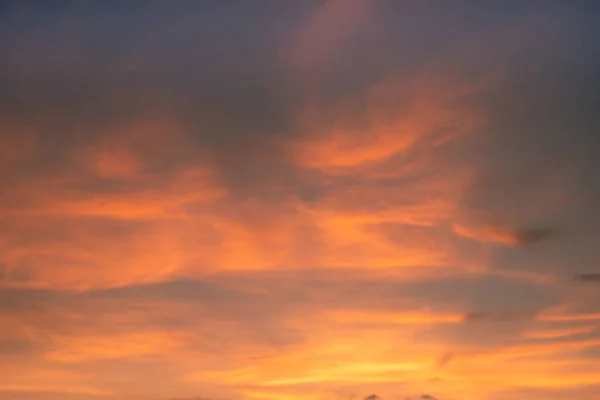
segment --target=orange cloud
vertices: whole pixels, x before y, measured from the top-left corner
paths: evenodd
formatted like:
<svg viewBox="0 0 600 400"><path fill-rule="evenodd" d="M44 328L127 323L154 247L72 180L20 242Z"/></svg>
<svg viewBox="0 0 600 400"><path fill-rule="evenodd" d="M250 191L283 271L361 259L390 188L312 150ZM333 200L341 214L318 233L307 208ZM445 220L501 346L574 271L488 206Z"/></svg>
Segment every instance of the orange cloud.
<svg viewBox="0 0 600 400"><path fill-rule="evenodd" d="M99 154L96 158L94 167L99 176L106 178L117 177L129 178L140 172L142 167L138 159L132 154L122 150L118 150L111 152L104 152Z"/></svg>
<svg viewBox="0 0 600 400"><path fill-rule="evenodd" d="M560 164L552 152L534 169L528 162L540 148L553 147L553 113L566 120L586 108L569 97L576 72L552 74L544 69L553 59L556 42L530 66L510 66L538 53L515 42L503 13L457 12L448 8L353 0L328 0L302 11L303 4L271 5L291 20L282 21L255 4L151 6L133 20L85 7L12 22L15 46L0 43L0 81L8 89L1 96L0 157L0 229L0 398L98 397L113 400L220 399L329 400L339 398L425 398L428 392L442 399L514 399L510 391L533 390L530 399L569 398L580 388L594 388L600 377L595 355L599 347L597 294L580 292L562 279L564 270L547 267L556 254L568 257L567 273L593 277L594 237L560 235L572 216L594 226L594 218L571 211L596 202L595 185L583 185L595 163L577 165L576 179L558 188L547 168ZM553 82L524 87L547 75L568 81L569 91L553 90ZM498 180L484 178L501 176L516 164L518 172ZM343 60L356 60L357 66L336 66ZM535 36L548 34L534 23ZM552 107L548 99L567 99ZM125 72L123 62L138 66ZM530 134L543 131L543 141Z"/></svg>
<svg viewBox="0 0 600 400"><path fill-rule="evenodd" d="M0 393L5 392L55 392L64 395L92 395L101 396L110 394L111 393L91 384L87 378L82 374L71 371L58 369L53 367L44 367L29 365L22 365L15 369L13 365L5 364L0 366L3 373L0 379Z"/></svg>
<svg viewBox="0 0 600 400"><path fill-rule="evenodd" d="M44 357L51 361L62 363L75 363L85 361L91 361L107 359L132 358L142 358L146 356L151 356L171 353L184 343L185 334L181 334L166 332L150 332L131 333L101 337L87 336L79 338L68 337L64 338L57 337L53 339L52 349Z"/></svg>
<svg viewBox="0 0 600 400"><path fill-rule="evenodd" d="M463 82L444 82L428 72L415 79L408 81L387 79L367 89L365 94L366 104L362 112L366 121L360 120L351 107L338 119L331 121L331 116L324 111L319 104L314 104L301 114L299 123L308 135L308 139L298 144L297 155L301 164L327 172L344 173L344 168L366 166L382 162L395 155L408 158L416 152L420 157L407 167L431 167L432 160L425 158L448 141L473 132L482 126L484 119L480 112L472 107L454 107L450 109L447 105L452 102L481 91L489 84L488 80L467 84ZM352 99L348 99L347 103L352 104Z"/></svg>

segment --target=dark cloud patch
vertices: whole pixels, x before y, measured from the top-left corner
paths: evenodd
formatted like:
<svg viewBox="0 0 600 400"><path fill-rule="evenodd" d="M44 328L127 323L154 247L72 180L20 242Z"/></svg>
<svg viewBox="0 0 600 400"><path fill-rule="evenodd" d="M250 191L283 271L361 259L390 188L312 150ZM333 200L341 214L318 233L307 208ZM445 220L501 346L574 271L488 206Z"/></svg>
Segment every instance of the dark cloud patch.
<svg viewBox="0 0 600 400"><path fill-rule="evenodd" d="M218 284L197 280L180 280L150 284L142 284L110 289L101 290L97 290L86 292L83 296L90 298L132 300L164 300L186 302L247 301L249 296L245 294L241 291L229 289Z"/></svg>
<svg viewBox="0 0 600 400"><path fill-rule="evenodd" d="M13 311L27 311L38 310L45 305L56 304L61 303L65 304L73 297L67 293L52 290L38 289L26 289L6 287L0 287L0 310Z"/></svg>
<svg viewBox="0 0 600 400"><path fill-rule="evenodd" d="M480 321L488 319L492 317L492 315L484 312L471 312L464 314L463 318L465 322L471 322Z"/></svg>
<svg viewBox="0 0 600 400"><path fill-rule="evenodd" d="M37 344L27 339L15 338L11 338L9 339L0 340L0 355L4 356L21 355L30 353L34 353L38 348Z"/></svg>
<svg viewBox="0 0 600 400"><path fill-rule="evenodd" d="M446 353L445 353L440 357L438 361L438 366L443 367L447 365L457 358L457 354L453 352L448 352Z"/></svg>
<svg viewBox="0 0 600 400"><path fill-rule="evenodd" d="M593 274L597 272L597 261L600 256L600 236L592 231L581 230L580 232L561 236L561 240L544 239L548 242L539 242L544 244L544 248L525 252L518 248L505 248L496 250L490 264L493 269L525 272L547 275L553 275L557 277L573 276L573 270L581 274ZM572 223L576 224L585 218L581 215L573 217ZM590 214L588 219L595 219L594 214Z"/></svg>
<svg viewBox="0 0 600 400"><path fill-rule="evenodd" d="M538 314L533 312L498 312L472 311L464 314L463 318L465 322L471 323L478 322L486 322L490 321L497 322L530 321Z"/></svg>
<svg viewBox="0 0 600 400"><path fill-rule="evenodd" d="M581 282L590 283L600 283L600 273L591 273L587 274L579 274L574 276L574 279Z"/></svg>
<svg viewBox="0 0 600 400"><path fill-rule="evenodd" d="M516 231L515 233L515 237L518 245L523 246L527 246L539 243L548 239L556 235L558 229L552 228L524 228Z"/></svg>

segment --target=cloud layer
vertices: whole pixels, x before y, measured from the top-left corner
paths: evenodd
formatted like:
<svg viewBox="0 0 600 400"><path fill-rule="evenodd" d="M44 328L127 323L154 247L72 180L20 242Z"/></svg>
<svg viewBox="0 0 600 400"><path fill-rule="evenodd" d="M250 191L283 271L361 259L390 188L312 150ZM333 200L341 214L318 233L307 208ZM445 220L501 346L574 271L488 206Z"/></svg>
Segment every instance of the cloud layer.
<svg viewBox="0 0 600 400"><path fill-rule="evenodd" d="M0 249L0 399L147 400L258 399L262 400L391 399L487 400L592 398L599 388L600 309L598 305L600 171L597 106L600 102L598 20L588 1L553 4L441 4L332 0L269 4L245 2L138 2L98 4L5 2L0 13Z"/></svg>

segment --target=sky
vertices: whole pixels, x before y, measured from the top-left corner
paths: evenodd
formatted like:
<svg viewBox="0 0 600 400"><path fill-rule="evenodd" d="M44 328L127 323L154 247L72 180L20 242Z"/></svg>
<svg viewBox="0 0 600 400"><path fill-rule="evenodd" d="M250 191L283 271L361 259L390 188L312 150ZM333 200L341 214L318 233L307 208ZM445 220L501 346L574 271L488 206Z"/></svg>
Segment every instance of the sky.
<svg viewBox="0 0 600 400"><path fill-rule="evenodd" d="M83 1L0 1L0 400L536 400L597 399L600 387L600 9L596 1L273 0Z"/></svg>

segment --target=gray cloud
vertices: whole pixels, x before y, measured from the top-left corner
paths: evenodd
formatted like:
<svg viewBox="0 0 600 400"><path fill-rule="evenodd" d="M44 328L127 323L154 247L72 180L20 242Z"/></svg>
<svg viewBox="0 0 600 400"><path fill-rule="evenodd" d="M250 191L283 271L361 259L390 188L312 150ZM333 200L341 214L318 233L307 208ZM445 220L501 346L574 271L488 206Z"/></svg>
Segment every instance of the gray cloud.
<svg viewBox="0 0 600 400"><path fill-rule="evenodd" d="M536 313L522 312L495 312L478 311L470 312L464 314L464 322L477 322L494 321L498 322L521 321L525 321L533 319L536 315Z"/></svg>
<svg viewBox="0 0 600 400"><path fill-rule="evenodd" d="M457 355L456 353L452 352L447 352L442 355L438 361L438 365L441 367L443 367L447 365L455 359L456 359Z"/></svg>
<svg viewBox="0 0 600 400"><path fill-rule="evenodd" d="M575 275L574 278L579 281L593 283L600 282L600 273L591 273L587 274L583 274Z"/></svg>
<svg viewBox="0 0 600 400"><path fill-rule="evenodd" d="M524 228L524 229L517 230L516 235L517 243L522 246L527 246L535 244L546 240L556 235L558 229L552 228Z"/></svg>
<svg viewBox="0 0 600 400"><path fill-rule="evenodd" d="M10 339L0 339L0 355L7 357L14 355L33 354L37 350L39 350L39 346L32 341L24 338L12 338Z"/></svg>

